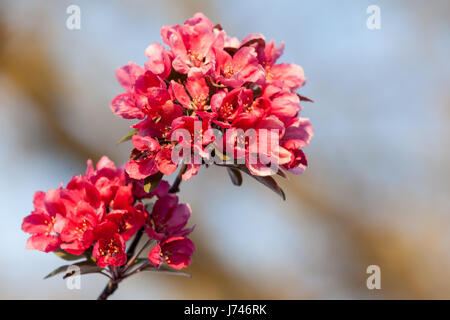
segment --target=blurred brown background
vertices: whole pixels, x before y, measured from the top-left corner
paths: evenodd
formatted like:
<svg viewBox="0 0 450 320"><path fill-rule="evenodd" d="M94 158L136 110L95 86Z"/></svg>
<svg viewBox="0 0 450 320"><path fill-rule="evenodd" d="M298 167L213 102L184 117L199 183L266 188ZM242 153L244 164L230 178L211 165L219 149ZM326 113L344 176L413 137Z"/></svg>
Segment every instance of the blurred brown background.
<svg viewBox="0 0 450 320"><path fill-rule="evenodd" d="M448 1L294 1L107 1L45 1L0 1L0 94L1 162L0 197L2 206L0 276L0 298L96 298L107 279L95 274L82 277L82 290L69 290L60 278L41 280L44 275L63 263L52 255L25 250L26 235L20 231L21 219L31 211L33 191L53 188L84 170L87 157L97 160L104 153L120 164L127 160L130 144L115 145L131 123L115 117L110 111L109 103L121 90L114 77L115 69L131 60L141 64L145 61L144 50L151 42L160 41L159 30L162 25L181 23L199 10L224 27L228 34L242 38L249 33L261 32L269 39L287 42L283 62L294 62L303 66L308 82L299 92L315 100L315 104L304 104L303 116L310 117L317 133L306 151L311 165L306 173L280 182L288 195L285 203L269 190L246 178L241 188L232 186L225 171L219 168L202 169L195 179L182 184L181 199L190 202L194 212L191 223L197 225L193 237L197 247L193 265L187 270L193 275L192 279L154 274L141 274L122 283L113 298L297 299L340 298L450 298L450 169L449 134L450 30ZM81 7L81 30L66 29L67 8L71 3ZM373 3L381 8L381 30L368 30L366 9ZM370 264L381 267L381 290L368 290L366 269Z"/></svg>

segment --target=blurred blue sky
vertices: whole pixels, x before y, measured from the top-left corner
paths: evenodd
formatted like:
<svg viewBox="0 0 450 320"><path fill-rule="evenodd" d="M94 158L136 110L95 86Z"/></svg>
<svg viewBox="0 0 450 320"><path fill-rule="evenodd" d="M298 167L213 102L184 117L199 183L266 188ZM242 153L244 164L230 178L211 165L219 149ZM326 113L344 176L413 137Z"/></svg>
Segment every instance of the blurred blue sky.
<svg viewBox="0 0 450 320"><path fill-rule="evenodd" d="M78 140L120 162L126 161L130 145L115 145L130 124L115 117L109 110L109 101L122 90L113 78L115 69L131 60L143 65L145 61L144 50L150 42L160 41L159 30L162 25L181 23L198 11L202 11L216 23L220 23L229 34L241 38L250 33L262 33L269 39L287 43L282 61L300 63L309 82L298 92L315 100L314 104L304 103L303 116L310 117L315 129L315 137L306 151L311 166L304 176L290 176L291 181L306 179L312 182L311 187L344 207L352 207L359 214L348 218L384 228L388 226L407 232L426 233L424 221L436 219L444 230L450 222L449 177L449 119L450 41L449 6L448 1L194 1L109 1L107 6L101 1L64 1L3 2L2 15L11 30L36 31L44 38L56 68L65 76L63 80L68 89L58 115L60 120ZM351 263L354 254L349 236L328 225L324 218L302 204L294 190L287 190L288 200L284 203L269 191L247 179L241 189L233 187L222 169L201 170L199 178L184 184L181 199L192 202L197 232L201 229L223 263L262 287L286 287L289 297L355 298L372 296L365 288L346 284L347 278L341 276L350 269L365 270L365 266ZM32 197L35 190L53 188L85 169L85 164L48 141L44 123L23 94L0 73L0 124L3 133L0 161L3 166L0 189L3 222L1 226L3 257L0 261L0 285L9 290L0 293L1 298L43 297L54 298L91 298L100 290L105 280L94 275L81 292L69 292L60 279L41 280L42 276L58 265L58 259L44 254L24 250L26 235L20 232L21 219L32 210ZM138 290L143 298L182 297L180 293L164 286L164 281L154 275L132 280L117 292L116 297L129 298ZM72 32L65 27L66 9L69 4L79 4L82 14L82 30ZM368 30L366 9L371 3L381 7L381 30ZM450 262L450 251L441 259ZM444 245L448 246L448 236L444 236ZM157 290L148 289L146 285L156 286Z"/></svg>

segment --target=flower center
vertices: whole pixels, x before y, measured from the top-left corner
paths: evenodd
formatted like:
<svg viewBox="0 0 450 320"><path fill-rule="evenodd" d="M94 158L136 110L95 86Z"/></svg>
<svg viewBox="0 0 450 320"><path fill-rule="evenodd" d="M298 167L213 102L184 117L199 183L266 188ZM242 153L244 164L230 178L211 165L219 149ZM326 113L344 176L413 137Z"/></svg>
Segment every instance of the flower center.
<svg viewBox="0 0 450 320"><path fill-rule="evenodd" d="M200 67L203 62L204 62L204 58L200 53L193 51L189 50L188 52L188 56L195 67Z"/></svg>
<svg viewBox="0 0 450 320"><path fill-rule="evenodd" d="M225 77L227 78L231 78L235 72L232 65L231 64L227 64L224 69L224 73L223 71Z"/></svg>
<svg viewBox="0 0 450 320"><path fill-rule="evenodd" d="M49 220L45 220L44 222L47 226L47 232L45 232L46 237L47 236L53 232L53 228L56 221L56 220L55 216L52 216L50 222Z"/></svg>
<svg viewBox="0 0 450 320"><path fill-rule="evenodd" d="M193 97L193 102L197 109L203 109L207 101L207 96L203 94L202 94L198 96L194 98Z"/></svg>
<svg viewBox="0 0 450 320"><path fill-rule="evenodd" d="M104 248L99 249L101 256L108 256L115 257L120 251L120 249L118 245L114 239L110 239L103 247Z"/></svg>
<svg viewBox="0 0 450 320"><path fill-rule="evenodd" d="M234 109L233 105L228 102L224 103L226 104L223 104L220 110L221 116L225 119L229 117L233 114L234 110Z"/></svg>

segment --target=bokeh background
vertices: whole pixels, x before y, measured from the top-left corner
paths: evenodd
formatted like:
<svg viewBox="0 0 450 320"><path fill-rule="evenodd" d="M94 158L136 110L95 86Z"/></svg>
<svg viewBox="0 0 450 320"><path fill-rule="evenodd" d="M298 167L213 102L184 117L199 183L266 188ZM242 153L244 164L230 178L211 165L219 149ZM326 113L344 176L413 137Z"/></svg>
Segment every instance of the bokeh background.
<svg viewBox="0 0 450 320"><path fill-rule="evenodd" d="M310 117L315 128L315 137L306 151L311 165L305 174L278 181L288 194L285 203L269 190L247 178L241 188L232 186L225 170L215 167L201 170L195 179L182 184L181 199L191 203L194 212L191 223L197 225L193 237L197 247L193 265L188 269L193 279L146 273L124 281L112 298L165 299L192 298L236 299L405 298L450 298L450 92L450 42L450 1L390 1L384 0L356 1L193 1L86 1L74 0L0 1L0 213L0 298L95 299L107 281L99 274L82 277L82 290L68 290L60 277L42 280L45 274L63 263L53 255L25 250L26 235L20 231L21 219L31 211L33 191L53 188L84 170L86 158L98 159L104 153L120 164L126 161L131 144L115 145L131 123L115 117L110 111L109 103L121 90L114 76L115 69L131 60L141 64L145 62L144 50L151 42L160 41L159 30L162 25L181 23L199 10L241 39L247 34L259 32L286 44L283 62L294 62L303 66L309 82L298 92L315 100L314 104L304 104L303 116ZM81 7L81 30L66 29L66 7L75 3ZM368 290L366 286L366 267L373 264L381 267L381 290ZM381 7L381 30L368 30L366 9L371 3Z"/></svg>

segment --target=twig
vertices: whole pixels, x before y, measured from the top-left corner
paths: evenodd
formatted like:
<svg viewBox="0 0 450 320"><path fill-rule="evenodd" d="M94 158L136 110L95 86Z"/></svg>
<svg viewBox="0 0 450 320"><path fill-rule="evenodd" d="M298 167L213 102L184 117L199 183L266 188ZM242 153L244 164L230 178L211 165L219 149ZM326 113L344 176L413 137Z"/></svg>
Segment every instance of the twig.
<svg viewBox="0 0 450 320"><path fill-rule="evenodd" d="M133 241L127 251L127 257L128 259L133 256L136 248L142 236L144 229L145 228L140 228L136 233L135 237L134 237Z"/></svg>
<svg viewBox="0 0 450 320"><path fill-rule="evenodd" d="M169 190L169 193L177 193L180 191L179 187L181 183L182 179L182 175L184 174L187 169L187 165L185 164L183 164L174 182Z"/></svg>
<svg viewBox="0 0 450 320"><path fill-rule="evenodd" d="M145 263L125 276L126 277L128 277L137 273L141 271L147 266L150 264L149 261L146 261Z"/></svg>
<svg viewBox="0 0 450 320"><path fill-rule="evenodd" d="M140 249L128 262L122 270L122 274L125 274L128 269L132 266L134 262L139 256L143 251L146 248L151 244L153 240L151 239L149 239Z"/></svg>

